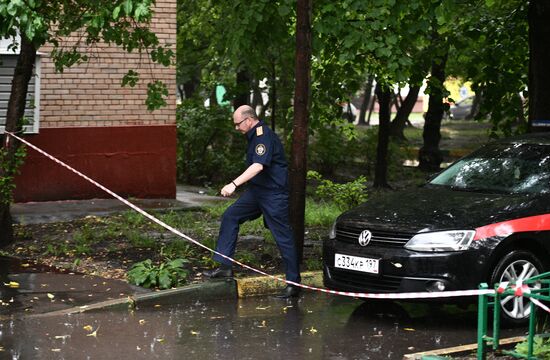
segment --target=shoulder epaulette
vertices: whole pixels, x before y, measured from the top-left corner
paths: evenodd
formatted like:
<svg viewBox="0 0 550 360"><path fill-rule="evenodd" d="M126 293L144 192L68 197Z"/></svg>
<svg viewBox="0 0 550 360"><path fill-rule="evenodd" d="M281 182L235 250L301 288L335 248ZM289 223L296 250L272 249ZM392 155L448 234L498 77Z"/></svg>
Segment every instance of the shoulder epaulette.
<svg viewBox="0 0 550 360"><path fill-rule="evenodd" d="M260 126L256 128L256 136L262 136L263 134L263 128L264 127Z"/></svg>

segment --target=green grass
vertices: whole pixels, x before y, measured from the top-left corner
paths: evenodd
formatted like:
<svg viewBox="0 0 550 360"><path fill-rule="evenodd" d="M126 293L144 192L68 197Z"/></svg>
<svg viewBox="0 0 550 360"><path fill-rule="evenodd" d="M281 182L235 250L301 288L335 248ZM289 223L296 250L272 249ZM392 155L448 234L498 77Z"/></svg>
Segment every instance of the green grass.
<svg viewBox="0 0 550 360"><path fill-rule="evenodd" d="M145 235L139 230L134 230L136 231L128 231L125 235L132 246L139 248L155 248L157 245L157 241Z"/></svg>
<svg viewBox="0 0 550 360"><path fill-rule="evenodd" d="M319 202L314 201L311 199L306 200L305 217L305 226L311 226L330 227L337 217L342 211L336 204L323 201Z"/></svg>

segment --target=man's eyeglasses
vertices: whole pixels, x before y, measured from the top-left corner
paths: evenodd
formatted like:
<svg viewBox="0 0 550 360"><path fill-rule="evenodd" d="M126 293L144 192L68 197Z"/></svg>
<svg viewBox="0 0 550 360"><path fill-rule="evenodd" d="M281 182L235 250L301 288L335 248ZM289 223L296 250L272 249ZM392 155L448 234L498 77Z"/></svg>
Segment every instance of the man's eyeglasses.
<svg viewBox="0 0 550 360"><path fill-rule="evenodd" d="M250 118L248 117L245 118L239 122L235 123L234 122L234 126L237 128L240 127L241 124L248 119Z"/></svg>

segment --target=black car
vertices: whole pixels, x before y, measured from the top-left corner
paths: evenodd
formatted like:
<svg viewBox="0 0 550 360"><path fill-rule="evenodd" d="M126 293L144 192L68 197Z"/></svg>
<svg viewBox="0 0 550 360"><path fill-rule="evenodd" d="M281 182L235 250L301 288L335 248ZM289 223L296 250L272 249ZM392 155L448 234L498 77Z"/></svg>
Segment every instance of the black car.
<svg viewBox="0 0 550 360"><path fill-rule="evenodd" d="M480 283L494 284L504 281L517 281L550 270L550 133L540 133L493 142L456 162L435 176L426 184L416 189L399 191L380 197L373 197L366 203L339 216L323 246L324 284L330 289L346 291L386 293L397 292L430 292L467 289L477 289ZM528 300L524 301L522 297L510 297L502 299L503 318L509 322L522 323L529 314Z"/></svg>

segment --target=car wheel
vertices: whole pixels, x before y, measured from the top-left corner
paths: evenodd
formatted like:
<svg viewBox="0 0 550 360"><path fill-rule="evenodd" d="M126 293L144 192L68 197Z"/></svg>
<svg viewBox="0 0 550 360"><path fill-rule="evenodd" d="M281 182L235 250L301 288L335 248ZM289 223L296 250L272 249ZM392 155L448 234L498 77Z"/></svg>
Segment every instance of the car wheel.
<svg viewBox="0 0 550 360"><path fill-rule="evenodd" d="M491 285L507 281L510 282L516 282L520 280L525 280L542 273L544 268L543 264L533 253L523 250L516 250L509 253L500 260L495 267L492 273L491 280ZM529 298L512 296L507 296L500 300L502 318L504 322L510 325L518 325L525 324L528 320L530 312L530 303ZM540 288L540 283L531 287Z"/></svg>

